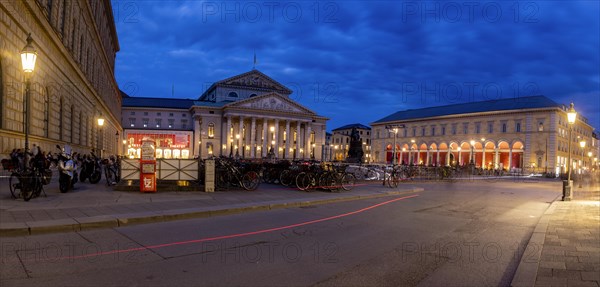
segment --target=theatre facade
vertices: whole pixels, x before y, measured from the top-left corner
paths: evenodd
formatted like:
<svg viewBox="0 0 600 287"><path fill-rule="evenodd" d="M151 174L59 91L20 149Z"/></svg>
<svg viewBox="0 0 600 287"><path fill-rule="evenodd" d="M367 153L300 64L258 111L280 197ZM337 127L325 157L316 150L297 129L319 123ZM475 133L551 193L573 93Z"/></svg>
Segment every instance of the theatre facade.
<svg viewBox="0 0 600 287"><path fill-rule="evenodd" d="M141 140L148 137L155 141L157 158L206 158L212 156L227 156L252 159L267 157L281 159L321 159L325 142L326 124L327 118L318 115L309 109L290 99L291 90L254 68L254 70L214 83L196 100L186 99L123 97L122 120L124 131L123 150L127 151L127 157L138 158Z"/></svg>
<svg viewBox="0 0 600 287"><path fill-rule="evenodd" d="M484 101L399 111L372 123L373 157L377 163L390 163L395 159L398 164L451 165L467 165L472 163L479 168L511 170L525 168L532 168L542 172L563 173L567 164L569 133L569 125L567 121L567 106L559 104L544 96L532 96L488 101ZM594 165L593 158L597 158L598 142L594 135L594 129L585 117L579 114L573 126L572 142L571 146L574 168L583 169ZM580 148L580 141L587 141L587 147ZM593 156L587 155L594 152Z"/></svg>

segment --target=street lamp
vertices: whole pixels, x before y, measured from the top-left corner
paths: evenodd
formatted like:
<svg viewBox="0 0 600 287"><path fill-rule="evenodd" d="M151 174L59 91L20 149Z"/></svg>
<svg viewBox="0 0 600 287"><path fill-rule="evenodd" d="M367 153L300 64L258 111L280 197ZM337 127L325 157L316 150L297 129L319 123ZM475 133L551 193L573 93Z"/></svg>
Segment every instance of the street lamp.
<svg viewBox="0 0 600 287"><path fill-rule="evenodd" d="M99 127L99 133L97 146L99 150L99 157L102 158L102 152L103 148L101 145L102 140L103 142L103 137L101 140L100 137L103 136L102 130L104 123L104 118L100 117L97 119L97 123Z"/></svg>
<svg viewBox="0 0 600 287"><path fill-rule="evenodd" d="M567 167L567 171L568 177L566 182L563 181L563 192L562 201L569 201L572 199L572 195L571 166L572 166L571 159L571 152L572 130L572 126L576 120L577 113L574 108L574 104L572 102L568 111L567 112L567 117L569 125L568 153Z"/></svg>
<svg viewBox="0 0 600 287"><path fill-rule="evenodd" d="M583 173L584 159L584 150L586 145L586 141L585 140L581 140L583 141L580 141L580 145L582 152L582 162L580 166L580 173L579 188L582 188Z"/></svg>
<svg viewBox="0 0 600 287"><path fill-rule="evenodd" d="M27 39L26 38L27 43L20 53L21 55L22 68L25 75L26 91L25 97L24 114L24 122L25 144L25 155L24 159L25 167L28 167L29 161L29 117L30 95L30 80L34 71L37 57L37 53L35 49L32 44L33 41L31 37L31 33L29 33Z"/></svg>

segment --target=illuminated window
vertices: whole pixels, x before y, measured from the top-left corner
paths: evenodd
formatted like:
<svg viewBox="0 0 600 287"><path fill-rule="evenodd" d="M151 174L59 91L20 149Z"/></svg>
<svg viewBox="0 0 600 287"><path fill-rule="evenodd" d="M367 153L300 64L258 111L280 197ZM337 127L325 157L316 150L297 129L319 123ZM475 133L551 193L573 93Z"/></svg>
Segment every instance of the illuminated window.
<svg viewBox="0 0 600 287"><path fill-rule="evenodd" d="M208 137L210 138L214 138L214 125L215 127L214 123L209 123L208 128Z"/></svg>

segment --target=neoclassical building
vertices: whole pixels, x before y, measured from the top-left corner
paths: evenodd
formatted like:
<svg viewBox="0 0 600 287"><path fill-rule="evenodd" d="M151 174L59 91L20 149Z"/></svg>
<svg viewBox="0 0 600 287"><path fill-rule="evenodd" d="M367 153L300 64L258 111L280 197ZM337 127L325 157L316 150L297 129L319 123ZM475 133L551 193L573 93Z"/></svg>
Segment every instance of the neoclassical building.
<svg viewBox="0 0 600 287"><path fill-rule="evenodd" d="M0 139L0 157L5 157L15 148L23 148L25 136L25 74L22 69L20 52L25 47L27 37L31 32L32 44L37 52L37 61L31 78L29 122L30 149L33 144L41 146L43 150L56 152L55 144L71 144L75 151L87 153L94 148L117 154L120 140L116 136L121 130L119 116L121 112L121 98L114 76L115 59L119 46L110 0L85 1L49 0L28 0L24 1L0 1ZM98 118L104 119L103 127L98 125Z"/></svg>
<svg viewBox="0 0 600 287"><path fill-rule="evenodd" d="M290 99L291 90L258 70L254 69L248 72L216 82L203 92L197 100L182 99L123 97L122 123L124 128L124 147L130 157L138 157L141 140L145 137L152 138L156 141L157 158L186 158L197 157L204 158L215 155L236 156L243 158L263 158L269 156L280 159L322 159L325 142L327 118L318 115L309 109Z"/></svg>
<svg viewBox="0 0 600 287"><path fill-rule="evenodd" d="M509 169L527 167L549 172L563 172L567 164L569 127L566 111L568 107L557 103L544 96L530 96L450 105L399 111L372 123L373 133L373 156L377 163L390 163L394 157L398 163L412 164L443 165L455 164L462 165L472 163L479 167ZM593 158L597 158L598 142L594 136L594 129L585 117L579 114L573 126L572 141L572 156L574 168L587 167L594 164ZM578 143L583 140L587 142L587 146L582 149ZM396 157L392 156L395 149ZM392 145L396 142L396 148Z"/></svg>

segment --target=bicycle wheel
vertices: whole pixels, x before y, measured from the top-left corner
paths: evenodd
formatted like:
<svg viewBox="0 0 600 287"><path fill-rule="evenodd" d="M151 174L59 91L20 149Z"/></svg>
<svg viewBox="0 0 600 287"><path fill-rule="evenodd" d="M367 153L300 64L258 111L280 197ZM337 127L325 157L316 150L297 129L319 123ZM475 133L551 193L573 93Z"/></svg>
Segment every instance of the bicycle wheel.
<svg viewBox="0 0 600 287"><path fill-rule="evenodd" d="M323 172L325 173L321 173L319 177L318 184L319 188L321 188L327 190L331 190L332 186L332 185L329 178L330 173L328 172Z"/></svg>
<svg viewBox="0 0 600 287"><path fill-rule="evenodd" d="M349 173L344 173L346 174L342 175L341 182L341 188L347 191L351 190L354 187L355 183L355 179L354 175Z"/></svg>
<svg viewBox="0 0 600 287"><path fill-rule="evenodd" d="M288 186L292 184L291 170L283 170L280 174L279 179L280 183L285 186Z"/></svg>
<svg viewBox="0 0 600 287"><path fill-rule="evenodd" d="M109 186L116 182L116 175L112 169L107 167L105 170L105 172L106 184Z"/></svg>
<svg viewBox="0 0 600 287"><path fill-rule="evenodd" d="M303 191L306 191L310 185L311 179L310 181L310 177L306 172L302 172L298 174L296 178L296 184L297 188Z"/></svg>
<svg viewBox="0 0 600 287"><path fill-rule="evenodd" d="M399 180L399 176L398 172L395 171L391 173L388 179L388 186L391 188L396 188L398 185L400 178Z"/></svg>
<svg viewBox="0 0 600 287"><path fill-rule="evenodd" d="M21 195L24 200L24 201L28 201L32 198L34 193L36 190L35 178L32 172L27 174L20 177L21 187Z"/></svg>
<svg viewBox="0 0 600 287"><path fill-rule="evenodd" d="M21 185L19 177L19 174L15 172L12 172L9 179L9 185L11 193L11 197L14 199L16 199L20 196L21 190Z"/></svg>
<svg viewBox="0 0 600 287"><path fill-rule="evenodd" d="M259 175L255 172L254 171L250 171L246 173L245 173L242 178L242 184L243 188L249 191L256 190L260 183L260 179Z"/></svg>

